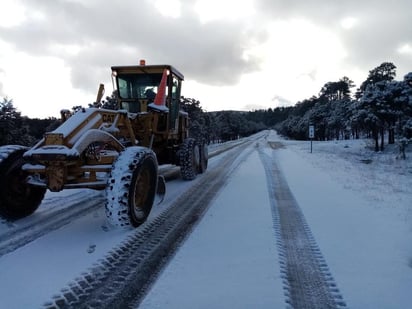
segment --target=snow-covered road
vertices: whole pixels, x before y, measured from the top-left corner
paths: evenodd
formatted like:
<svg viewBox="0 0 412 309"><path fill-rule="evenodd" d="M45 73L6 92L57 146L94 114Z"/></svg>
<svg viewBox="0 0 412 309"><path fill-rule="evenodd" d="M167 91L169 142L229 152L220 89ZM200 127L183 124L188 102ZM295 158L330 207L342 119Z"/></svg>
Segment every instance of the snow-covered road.
<svg viewBox="0 0 412 309"><path fill-rule="evenodd" d="M91 190L67 190L57 193L47 193L38 211L31 216L14 222L0 220L0 240L3 236L10 238L15 246L9 250L2 250L7 253L0 257L0 308L37 308L47 303L52 303L62 295L62 289L67 290L78 283L78 279L83 280L85 274L108 258L111 259L111 254L127 240L145 228L124 230L119 228L110 227L105 220L104 209L104 193ZM155 221L188 191L197 186L202 188L202 176L190 182L179 179L168 182L167 194L163 202L155 205L148 219L147 224ZM224 171L229 170L230 164L222 165L226 162L230 163L237 155L237 149L230 150L237 146L244 148L241 144L246 141L236 141L211 147L211 154L219 154L209 160L209 169L211 173L205 174L205 178L213 177L213 170L215 175L221 175L220 170ZM62 223L58 228L43 225L42 221L49 221L68 216L67 210L86 209L88 203L101 203L99 208L89 207L89 211L70 218L63 223L61 220L54 221L55 225ZM27 238L21 235L24 227L34 227L40 230L37 237L23 241ZM83 204L79 204L79 199L83 200ZM0 241L0 246L7 244ZM24 230L26 235L31 232Z"/></svg>
<svg viewBox="0 0 412 309"><path fill-rule="evenodd" d="M366 141L335 141L314 143L313 153L309 152L310 142L284 141L272 131L250 146L238 169L232 173L226 186L222 187L202 219L165 269L141 303L136 308L286 308L289 296L287 292L287 278L282 274L283 264L279 256L278 237L272 211L265 171L257 146L276 161L308 225L341 295L349 308L408 308L412 305L409 298L412 275L412 162L410 152L408 160L397 160L395 151L377 154L368 150ZM69 283L134 232L108 228L101 208L79 219L12 252L0 257L0 308L38 308ZM192 184L173 180L168 185L168 193L163 204L155 206L150 217L155 217ZM67 204L74 196L49 194L40 209L33 216L43 216L42 211ZM13 223L0 222L0 233L13 229ZM219 156L210 161L211 168L219 166ZM274 142L285 147L269 147L268 142ZM90 198L99 198L95 193Z"/></svg>
<svg viewBox="0 0 412 309"><path fill-rule="evenodd" d="M273 152L298 203L346 304L350 308L407 308L411 307L410 292L412 276L412 161L396 161L394 153L390 152L374 158L374 164L365 165L359 157L374 155L365 150L365 141L344 141L315 143L313 153L309 153L309 142L282 141L284 148L271 149L267 147L266 152ZM231 182L220 194L199 225L170 263L139 307L145 308L284 308L289 295L284 295L275 236L269 203L264 171L258 156L254 151L233 176ZM281 141L272 131L267 141Z"/></svg>
<svg viewBox="0 0 412 309"><path fill-rule="evenodd" d="M139 308L284 308L283 286L280 273L269 198L267 190L265 171L255 150L232 176L230 182L221 192L200 223L170 263Z"/></svg>

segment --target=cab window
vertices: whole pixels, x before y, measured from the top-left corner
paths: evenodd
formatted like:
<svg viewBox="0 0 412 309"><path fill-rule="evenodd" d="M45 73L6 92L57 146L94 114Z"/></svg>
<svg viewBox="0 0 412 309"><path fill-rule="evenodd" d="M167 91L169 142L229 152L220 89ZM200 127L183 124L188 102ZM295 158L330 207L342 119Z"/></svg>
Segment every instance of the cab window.
<svg viewBox="0 0 412 309"><path fill-rule="evenodd" d="M156 94L163 74L119 74L117 77L117 81L120 99L147 99L153 101Z"/></svg>

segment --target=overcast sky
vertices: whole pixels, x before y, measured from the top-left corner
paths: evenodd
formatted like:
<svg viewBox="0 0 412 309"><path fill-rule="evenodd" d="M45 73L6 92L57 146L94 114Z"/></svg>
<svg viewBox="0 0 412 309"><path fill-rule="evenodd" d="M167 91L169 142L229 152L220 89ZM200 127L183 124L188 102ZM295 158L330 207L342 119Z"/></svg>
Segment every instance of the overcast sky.
<svg viewBox="0 0 412 309"><path fill-rule="evenodd" d="M110 66L115 65L127 65L138 64L139 59L146 59L147 64L172 64L185 75L183 96L198 99L205 110L268 108L291 104L318 94L323 84L348 76L358 86L367 76L369 71L386 61L393 62L397 67L397 79L401 80L406 73L412 71L412 0L406 0L305 0L122 0L110 1L88 0L0 0L0 97L8 97L22 114L32 117L59 117L60 109L94 102L99 83L105 83L107 95L111 93Z"/></svg>

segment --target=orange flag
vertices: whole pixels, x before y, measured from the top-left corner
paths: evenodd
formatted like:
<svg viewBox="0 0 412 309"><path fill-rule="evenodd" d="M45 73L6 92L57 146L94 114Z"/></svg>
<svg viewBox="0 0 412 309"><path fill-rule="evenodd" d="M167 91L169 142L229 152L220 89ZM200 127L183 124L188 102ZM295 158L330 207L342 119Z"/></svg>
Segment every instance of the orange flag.
<svg viewBox="0 0 412 309"><path fill-rule="evenodd" d="M167 78L167 71L166 68L163 72L162 78L159 86L158 91L154 100L154 104L158 106L165 106L166 102L166 96Z"/></svg>

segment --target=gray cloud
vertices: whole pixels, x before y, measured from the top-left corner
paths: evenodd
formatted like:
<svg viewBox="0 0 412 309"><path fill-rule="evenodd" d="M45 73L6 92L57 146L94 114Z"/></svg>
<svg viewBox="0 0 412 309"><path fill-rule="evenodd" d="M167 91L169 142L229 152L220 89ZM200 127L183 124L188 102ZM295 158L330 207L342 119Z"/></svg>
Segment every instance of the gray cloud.
<svg viewBox="0 0 412 309"><path fill-rule="evenodd" d="M116 65L137 63L138 59L145 58L151 63L171 63L195 80L212 85L226 85L235 84L243 73L258 69L259 63L257 59L245 59L241 56L252 39L251 32L245 32L241 22L218 22L202 24L195 18L190 6L186 6L181 18L176 19L162 16L148 1L117 1L115 5L103 5L98 1L85 4L60 0L40 0L35 3L26 0L27 11L35 10L47 17L39 20L30 19L17 27L6 29L0 29L1 38L14 44L16 48L29 54L48 55L63 57L67 66L71 68L73 84L77 87L92 89L96 87L96 77L101 77L104 71L108 77L109 65ZM64 51L64 46L68 46L81 45L81 50L74 55Z"/></svg>
<svg viewBox="0 0 412 309"><path fill-rule="evenodd" d="M138 59L145 58L150 63L171 63L192 79L211 85L234 85L243 73L259 70L261 64L258 58L246 58L242 55L252 44L261 43L266 39L265 23L275 20L285 20L293 18L304 18L333 31L339 36L348 54L347 63L366 72L385 61L393 61L403 74L410 70L412 60L410 55L400 55L396 50L400 44L412 43L412 29L410 25L412 6L411 0L400 0L389 3L385 0L346 1L330 0L305 1L297 0L256 0L257 10L254 29L250 29L242 20L228 21L215 21L203 24L198 20L193 8L193 1L182 0L182 13L180 18L171 18L162 16L149 1L118 0L110 5L97 1L40 0L36 1L23 0L27 12L39 12L45 18L30 18L20 25L10 28L0 28L1 39L14 45L16 49L28 54L56 56L65 60L65 65L71 69L71 76L74 87L95 91L97 83L110 75L109 66L116 65L137 63ZM348 15L358 19L353 29L343 30L339 22ZM82 47L77 53L70 53L69 48L75 45Z"/></svg>
<svg viewBox="0 0 412 309"><path fill-rule="evenodd" d="M362 1L354 0L341 1L337 0L318 0L312 1L290 0L257 0L256 3L259 9L267 18L278 19L303 18L335 32L340 38L348 54L347 64L365 71L365 79L368 71L386 61L393 62L398 68L398 77L402 77L406 73L410 71L412 66L412 55L400 55L397 50L401 44L412 43L412 2L408 0L399 0L389 2L385 0L366 0ZM348 17L356 18L356 23L352 29L345 30L341 26L341 21Z"/></svg>
<svg viewBox="0 0 412 309"><path fill-rule="evenodd" d="M373 17L369 16L364 16L359 22L354 29L342 34L344 43L350 52L348 60L362 69L366 71L371 69L386 61L393 62L398 68L398 72L401 78L407 71L410 71L412 66L412 59L411 55L401 55L398 50L401 44L412 43L412 27L406 27L410 22L412 16L408 16L410 10L407 14L399 12L396 17L391 14L387 15L381 12Z"/></svg>
<svg viewBox="0 0 412 309"><path fill-rule="evenodd" d="M293 105L293 102L281 96L277 95L276 95L272 98L272 102L276 103L275 104L275 107L280 107L289 106Z"/></svg>

